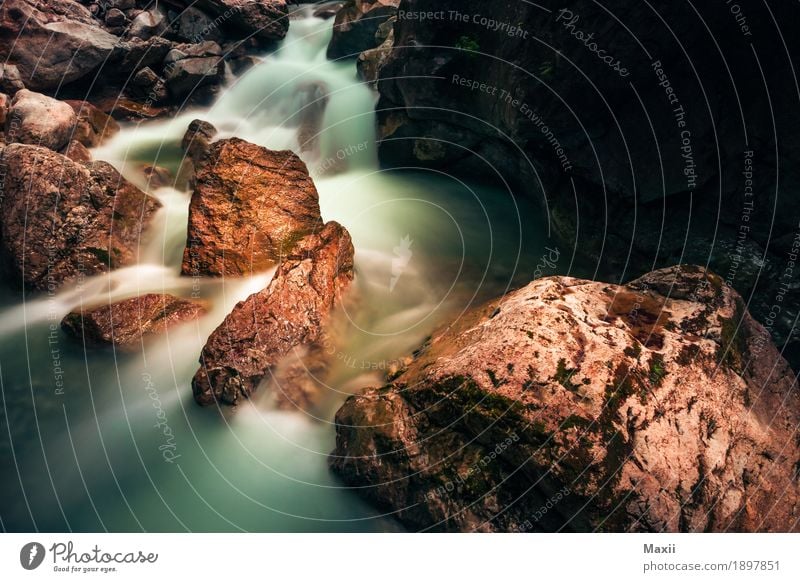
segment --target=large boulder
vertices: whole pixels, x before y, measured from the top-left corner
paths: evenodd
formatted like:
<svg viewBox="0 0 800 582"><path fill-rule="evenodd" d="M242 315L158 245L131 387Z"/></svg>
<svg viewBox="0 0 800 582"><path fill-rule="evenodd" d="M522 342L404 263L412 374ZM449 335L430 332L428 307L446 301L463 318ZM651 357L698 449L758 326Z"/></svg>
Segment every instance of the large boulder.
<svg viewBox="0 0 800 582"><path fill-rule="evenodd" d="M201 367L195 375L192 383L195 400L203 406L216 403L236 404L249 397L272 369L298 350L314 349L322 338L332 310L353 278L353 246L348 232L336 222L329 222L318 231L303 238L283 260L268 287L240 302L208 339L200 359Z"/></svg>
<svg viewBox="0 0 800 582"><path fill-rule="evenodd" d="M380 26L397 13L400 0L349 0L337 13L335 18L332 37L327 50L327 55L329 59L354 58L363 51L374 48L382 43L375 38Z"/></svg>
<svg viewBox="0 0 800 582"><path fill-rule="evenodd" d="M266 270L276 264L305 235L320 228L322 224L317 191L302 160L290 151L272 151L236 138L219 140L210 145L194 177L194 191L190 203L187 241L181 273L196 276L242 276Z"/></svg>
<svg viewBox="0 0 800 582"><path fill-rule="evenodd" d="M70 141L77 122L77 116L70 105L42 94L23 89L17 92L12 101L10 110L6 120L6 139L7 143L15 142L40 146L55 150L61 150Z"/></svg>
<svg viewBox="0 0 800 582"><path fill-rule="evenodd" d="M54 289L64 283L134 263L143 231L161 204L127 181L111 166L104 162L81 164L48 149L30 145L12 144L5 147L0 154L0 162L5 178L4 195L0 201L0 256L6 271L6 280L35 289Z"/></svg>
<svg viewBox="0 0 800 582"><path fill-rule="evenodd" d="M61 327L68 335L81 340L88 346L105 346L112 345L124 348L134 348L141 347L143 339L161 334L176 325L194 320L205 313L205 307L197 302L165 294L150 293L98 307L75 310L66 315L61 322Z"/></svg>
<svg viewBox="0 0 800 582"><path fill-rule="evenodd" d="M17 65L25 86L35 90L52 89L76 80L96 70L109 56L119 42L118 38L102 29L89 11L78 3L71 0L49 0L45 3L37 0L4 0L0 6L0 60Z"/></svg>
<svg viewBox="0 0 800 582"><path fill-rule="evenodd" d="M750 317L740 296L714 274L689 266L662 269L624 286L560 277L543 278L473 311L429 340L406 369L388 385L349 398L336 415L337 443L330 464L345 482L414 529L461 531L791 531L800 528L800 483L798 479L800 400L794 374L772 344L767 331Z"/></svg>
<svg viewBox="0 0 800 582"><path fill-rule="evenodd" d="M257 40L271 42L284 38L288 30L289 24L288 8L285 0L198 0L193 5L210 15L231 35L241 38L253 38Z"/></svg>

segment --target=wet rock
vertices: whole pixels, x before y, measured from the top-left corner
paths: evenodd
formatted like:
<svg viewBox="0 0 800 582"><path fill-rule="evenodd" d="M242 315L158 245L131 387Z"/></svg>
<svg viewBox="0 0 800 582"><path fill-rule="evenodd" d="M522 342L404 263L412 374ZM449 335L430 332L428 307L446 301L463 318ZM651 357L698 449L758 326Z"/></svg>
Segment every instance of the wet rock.
<svg viewBox="0 0 800 582"><path fill-rule="evenodd" d="M218 133L216 128L210 123L199 119L194 119L189 125L182 139L181 146L187 157L193 161L198 162L205 158L213 139Z"/></svg>
<svg viewBox="0 0 800 582"><path fill-rule="evenodd" d="M3 93L0 93L0 127L5 128L6 123L8 114L11 106L11 100L9 96Z"/></svg>
<svg viewBox="0 0 800 582"><path fill-rule="evenodd" d="M234 58L228 61L232 72L235 76L240 76L253 67L263 62L263 59L250 55L246 55Z"/></svg>
<svg viewBox="0 0 800 582"><path fill-rule="evenodd" d="M285 0L198 0L194 6L204 11L215 19L223 29L228 32L228 37L243 39L251 36L262 41L270 42L279 40L285 37L289 25L288 10Z"/></svg>
<svg viewBox="0 0 800 582"><path fill-rule="evenodd" d="M119 43L109 58L109 62L103 71L103 75L107 78L123 84L128 81L132 73L145 67L149 67L158 69L173 46L171 40L158 36L145 40L135 38Z"/></svg>
<svg viewBox="0 0 800 582"><path fill-rule="evenodd" d="M194 320L205 313L205 307L199 303L166 294L147 294L103 306L70 312L61 322L61 328L70 336L83 340L87 346L113 345L119 347L135 349L141 347L142 341L152 336L162 334L171 327Z"/></svg>
<svg viewBox="0 0 800 582"><path fill-rule="evenodd" d="M111 117L92 104L86 101L69 100L65 101L73 110L77 117L76 126L71 138L90 148L97 146L114 135L119 131L119 124Z"/></svg>
<svg viewBox="0 0 800 582"><path fill-rule="evenodd" d="M5 0L0 6L0 60L17 65L25 86L35 90L52 89L79 79L96 70L108 57L119 41L117 37L100 28L90 12L78 3L71 0L49 0L45 3L34 0Z"/></svg>
<svg viewBox="0 0 800 582"><path fill-rule="evenodd" d="M198 94L203 88L220 84L224 79L224 64L221 58L217 57L203 58L192 58L183 58L176 62L166 70L166 82L169 93L175 99L185 99L194 94Z"/></svg>
<svg viewBox="0 0 800 582"><path fill-rule="evenodd" d="M798 529L800 487L796 476L800 447L794 433L800 421L800 400L793 372L772 344L768 332L750 317L740 296L715 275L695 266L660 269L624 287L564 277L544 278L472 312L434 336L390 385L349 398L337 414L337 446L330 459L333 469L364 496L398 516L410 528L455 531L788 531Z"/></svg>
<svg viewBox="0 0 800 582"><path fill-rule="evenodd" d="M0 203L0 252L8 281L34 289L57 288L63 283L131 264L136 259L136 252L144 230L161 204L128 182L111 166L104 162L79 164L62 155L42 147L11 143L0 152L0 161L5 177L5 195Z"/></svg>
<svg viewBox="0 0 800 582"><path fill-rule="evenodd" d="M127 24L128 20L124 13L120 10L116 8L111 8L106 14L104 20L107 26L114 27L121 27Z"/></svg>
<svg viewBox="0 0 800 582"><path fill-rule="evenodd" d="M376 35L376 42L381 42L377 48L366 50L359 54L357 61L357 70L359 78L373 85L377 83L380 69L388 60L392 53L394 38L393 26L396 18L391 18L381 25Z"/></svg>
<svg viewBox="0 0 800 582"><path fill-rule="evenodd" d="M169 187L173 185L174 181L170 171L166 168L158 166L154 166L148 165L143 168L142 171L147 181L148 188L153 189L164 187Z"/></svg>
<svg viewBox="0 0 800 582"><path fill-rule="evenodd" d="M336 222L329 222L318 231L303 238L283 260L268 287L238 304L209 338L200 358L201 367L195 375L192 384L195 400L203 406L216 403L236 404L249 397L273 368L297 350L306 350L320 340L334 307L338 303L353 277L353 246L348 232ZM292 388L287 386L286 390L291 393Z"/></svg>
<svg viewBox="0 0 800 582"><path fill-rule="evenodd" d="M333 35L327 50L327 55L329 59L354 58L363 51L377 47L382 42L376 42L376 33L381 24L396 14L400 0L350 0L336 13Z"/></svg>
<svg viewBox="0 0 800 582"><path fill-rule="evenodd" d="M168 96L168 92L165 80L160 77L149 67L145 67L137 72L133 77L128 88L128 93L134 97L155 103L160 103L165 101Z"/></svg>
<svg viewBox="0 0 800 582"><path fill-rule="evenodd" d="M194 190L190 204L188 235L181 273L188 275L219 276L244 276L263 271L275 265L305 235L320 228L322 223L316 189L302 160L290 151L273 151L233 137L212 143L194 178Z"/></svg>
<svg viewBox="0 0 800 582"><path fill-rule="evenodd" d="M45 95L27 90L21 90L16 93L12 101L6 124L6 140L10 143L15 142L42 146L56 151L62 149L69 141L77 122L77 118L72 108L66 103L54 99Z"/></svg>
<svg viewBox="0 0 800 582"><path fill-rule="evenodd" d="M155 8L139 13L132 21L127 33L129 37L136 37L143 40L147 40L155 36L159 36L168 30L169 24L165 13L159 9Z"/></svg>
<svg viewBox="0 0 800 582"><path fill-rule="evenodd" d="M206 41L196 44L180 44L171 49L164 58L165 67L170 67L180 60L192 57L202 58L203 57L223 57L223 50L219 44L213 41Z"/></svg>
<svg viewBox="0 0 800 582"><path fill-rule="evenodd" d="M184 153L175 183L175 187L182 189L194 189L196 170L205 159L213 139L217 133L217 129L211 124L203 120L195 119L189 125L182 139L181 146Z"/></svg>
<svg viewBox="0 0 800 582"><path fill-rule="evenodd" d="M79 141L72 140L61 153L72 161L80 163L89 162L92 160L92 156L88 149Z"/></svg>
<svg viewBox="0 0 800 582"><path fill-rule="evenodd" d="M0 91L4 92L10 95L14 94L25 87L18 69L15 65L6 63L4 64L0 64Z"/></svg>
<svg viewBox="0 0 800 582"><path fill-rule="evenodd" d="M218 25L207 14L192 6L190 6L179 13L176 32L178 37L187 42L197 43L205 40L218 41L224 40Z"/></svg>
<svg viewBox="0 0 800 582"><path fill-rule="evenodd" d="M113 97L94 101L98 109L115 120L124 121L140 121L143 119L154 119L166 115L170 110L165 106L158 106L146 100L141 102L125 97Z"/></svg>
<svg viewBox="0 0 800 582"><path fill-rule="evenodd" d="M343 1L336 1L332 2L326 2L321 4L314 10L313 15L318 18L326 19L333 18L346 3Z"/></svg>

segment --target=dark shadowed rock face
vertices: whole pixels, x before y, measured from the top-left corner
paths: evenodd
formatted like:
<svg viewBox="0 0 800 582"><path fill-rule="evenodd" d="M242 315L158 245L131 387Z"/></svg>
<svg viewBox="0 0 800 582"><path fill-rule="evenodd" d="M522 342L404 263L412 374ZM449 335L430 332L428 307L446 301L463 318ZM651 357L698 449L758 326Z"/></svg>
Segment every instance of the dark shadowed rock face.
<svg viewBox="0 0 800 582"><path fill-rule="evenodd" d="M201 367L194 376L192 385L196 401L203 406L216 403L235 404L250 396L260 383L283 359L299 350L303 352L320 340L332 310L353 278L353 246L348 232L336 222L329 222L318 231L303 238L280 265L268 287L238 304L209 338L200 358Z"/></svg>
<svg viewBox="0 0 800 582"><path fill-rule="evenodd" d="M36 289L56 288L65 281L99 273L134 262L138 246L144 230L160 205L157 200L148 196L123 178L113 167L104 162L80 164L48 149L29 145L13 144L4 148L0 154L0 164L5 176L5 189L0 208L0 251L7 275L12 282Z"/></svg>
<svg viewBox="0 0 800 582"><path fill-rule="evenodd" d="M766 331L748 315L741 298L716 276L697 267L675 267L654 272L624 287L557 276L538 280L469 314L428 341L407 369L389 385L349 398L337 414L337 446L330 460L334 471L366 497L396 515L411 528L458 531L574 530L641 531L789 531L800 527L800 484L798 480L800 402L792 371L775 349Z"/></svg>
<svg viewBox="0 0 800 582"><path fill-rule="evenodd" d="M335 18L333 35L327 50L327 55L329 59L348 58L356 58L360 52L377 47L382 41L376 40L376 34L380 26L396 13L401 0L350 0L338 11Z"/></svg>
<svg viewBox="0 0 800 582"><path fill-rule="evenodd" d="M182 269L183 274L213 276L241 276L265 270L273 266L305 235L322 226L317 192L304 164L292 151L272 151L233 137L211 144L194 178L195 186L190 205L188 234Z"/></svg>
<svg viewBox="0 0 800 582"><path fill-rule="evenodd" d="M139 347L145 338L163 333L170 327L196 319L206 311L202 304L165 294L147 294L104 306L83 311L72 311L61 322L62 329L71 336L82 340L88 345L96 346L111 345L130 348Z"/></svg>
<svg viewBox="0 0 800 582"><path fill-rule="evenodd" d="M239 38L251 37L263 41L270 42L279 40L285 37L289 26L288 8L285 0L199 0L193 5L205 11L219 21L221 27L231 35L238 33Z"/></svg>
<svg viewBox="0 0 800 582"><path fill-rule="evenodd" d="M746 35L725 2L651 4L627 0L556 2L461 0L403 0L402 10L409 14L441 10L442 19L397 18L393 51L380 65L378 116L380 159L385 166L434 166L454 173L487 176L499 171L518 193L546 203L553 231L568 246L579 240L577 253L601 264L606 280L639 276L642 270L684 262L707 263L744 296L757 299L749 305L754 316L768 326L779 346L789 341L787 352L796 368L800 365L800 336L792 331L800 308L800 287L794 279L783 309L773 325L769 316L787 260L800 217L800 173L794 161L800 148L795 92L779 90L800 55L800 44L785 42L781 23L800 20L800 5L789 2L748 6ZM753 59L751 45L779 58ZM742 173L750 163L753 190L749 192ZM768 168L783 167L779 181ZM467 21L450 17L451 10L467 16ZM735 250L746 231L743 254ZM757 268L740 267L740 263L753 263Z"/></svg>

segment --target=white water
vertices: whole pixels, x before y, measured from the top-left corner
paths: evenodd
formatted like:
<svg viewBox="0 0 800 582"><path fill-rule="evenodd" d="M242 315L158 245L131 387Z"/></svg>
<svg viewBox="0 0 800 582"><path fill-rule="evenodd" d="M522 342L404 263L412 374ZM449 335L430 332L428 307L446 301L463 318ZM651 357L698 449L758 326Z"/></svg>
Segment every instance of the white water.
<svg viewBox="0 0 800 582"><path fill-rule="evenodd" d="M106 160L165 204L136 265L94 278L52 296L34 296L19 304L16 293L6 292L0 304L0 376L11 447L1 442L5 476L0 510L5 529L146 530L370 531L396 529L394 522L368 507L330 475L325 461L334 444L333 414L348 393L382 382L382 369L418 346L433 329L470 306L530 278L546 241L533 211L514 202L505 190L471 186L436 172L379 172L374 135L374 93L356 79L353 62L333 63L324 59L331 23L307 16L293 20L282 47L230 85L211 108L185 113L173 119L130 125L92 154ZM277 411L267 389L235 411L202 410L192 401L190 383L204 341L235 303L267 285L271 272L247 279L195 280L178 276L186 233L189 193L166 188L151 190L140 168L153 162L175 169L180 159L179 142L190 121L197 117L214 123L222 137L234 136L275 149L294 149L305 159L318 187L324 220L338 220L350 230L356 249L356 298L334 348L337 359L320 402L308 412ZM211 304L211 312L197 322L173 329L133 354L104 350L87 350L60 334L53 343L49 328L73 307L115 300L151 291L200 296ZM298 138L299 121L311 111L323 111L316 98L327 93L319 130ZM57 394L56 361L65 381L64 394Z"/></svg>

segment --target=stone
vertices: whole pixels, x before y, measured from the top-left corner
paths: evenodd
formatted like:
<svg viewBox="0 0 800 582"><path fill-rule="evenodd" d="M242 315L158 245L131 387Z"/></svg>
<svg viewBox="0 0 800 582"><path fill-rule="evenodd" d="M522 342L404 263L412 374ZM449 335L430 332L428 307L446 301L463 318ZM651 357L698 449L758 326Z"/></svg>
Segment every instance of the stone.
<svg viewBox="0 0 800 582"><path fill-rule="evenodd" d="M72 138L89 148L98 146L118 132L120 128L118 122L94 105L86 101L69 100L65 101L73 110L78 118Z"/></svg>
<svg viewBox="0 0 800 582"><path fill-rule="evenodd" d="M102 29L89 11L73 0L49 0L45 3L34 0L5 0L0 6L0 60L16 66L26 87L35 90L53 89L80 79L98 69L106 60L119 42L118 38Z"/></svg>
<svg viewBox="0 0 800 582"><path fill-rule="evenodd" d="M363 51L377 47L381 42L376 41L376 34L380 26L387 20L396 15L400 0L348 0L342 8L336 13L333 34L327 50L328 59L356 58Z"/></svg>
<svg viewBox="0 0 800 582"><path fill-rule="evenodd" d="M159 9L155 8L140 13L132 20L127 33L129 37L135 37L143 40L147 40L153 37L161 35L168 30L169 24L165 13Z"/></svg>
<svg viewBox="0 0 800 582"><path fill-rule="evenodd" d="M157 200L148 196L126 180L111 166L105 162L77 163L62 155L42 147L12 143L1 150L0 162L5 178L4 196L0 202L0 254L8 281L33 289L56 289L64 283L132 264L136 259L138 246L147 227L160 205Z"/></svg>
<svg viewBox="0 0 800 582"><path fill-rule="evenodd" d="M741 297L716 275L696 266L680 266L658 270L624 286L564 277L545 277L472 311L436 333L417 352L412 362L386 385L349 398L336 415L337 441L330 465L345 483L414 530L457 531L610 531L614 532L795 531L800 527L800 485L798 478L800 399L794 373L775 348L766 330L749 315Z"/></svg>
<svg viewBox="0 0 800 582"><path fill-rule="evenodd" d="M203 87L220 84L224 79L224 65L222 59L218 57L208 58L185 58L176 62L166 70L166 82L169 93L175 99L185 99Z"/></svg>
<svg viewBox="0 0 800 582"><path fill-rule="evenodd" d="M187 42L196 43L201 42L206 40L219 41L223 40L223 36L217 24L205 13L193 6L190 6L180 12L177 24L177 33L178 37Z"/></svg>
<svg viewBox="0 0 800 582"><path fill-rule="evenodd" d="M111 8L106 14L104 20L107 26L116 27L124 26L128 21L127 17L125 15L120 9L116 8Z"/></svg>
<svg viewBox="0 0 800 582"><path fill-rule="evenodd" d="M14 65L6 63L4 64L0 64L0 91L4 92L10 95L14 94L18 91L25 88L18 67Z"/></svg>
<svg viewBox="0 0 800 582"><path fill-rule="evenodd" d="M273 42L284 38L289 26L288 8L285 0L198 0L194 5L211 16L225 28L229 35L236 35L241 39L251 36L263 42Z"/></svg>
<svg viewBox="0 0 800 582"><path fill-rule="evenodd" d="M70 105L42 94L23 89L17 92L13 98L6 123L6 140L10 143L15 142L42 146L56 151L62 149L69 142L77 122L77 117Z"/></svg>
<svg viewBox="0 0 800 582"><path fill-rule="evenodd" d="M304 163L291 151L272 151L236 138L214 141L197 170L189 210L189 226L182 267L182 274L194 276L246 276L267 270L277 264L304 235L319 230L322 224L317 191Z"/></svg>
<svg viewBox="0 0 800 582"><path fill-rule="evenodd" d="M200 360L201 366L195 375L192 384L195 400L204 407L216 403L234 405L250 397L265 377L287 357L292 357L296 350L308 349L320 341L335 306L339 303L353 276L353 246L348 232L336 222L329 222L318 231L304 237L282 261L268 287L239 303L211 335L203 350Z"/></svg>
<svg viewBox="0 0 800 582"><path fill-rule="evenodd" d="M200 303L166 294L151 293L123 300L107 305L72 311L64 317L61 323L61 329L70 336L82 340L86 346L113 346L131 349L140 349L144 340L164 333L170 328L180 324L195 320L206 312L206 308Z"/></svg>
<svg viewBox="0 0 800 582"><path fill-rule="evenodd" d="M81 142L73 140L69 142L62 152L64 156L75 162L82 163L92 161L92 156L90 152Z"/></svg>

